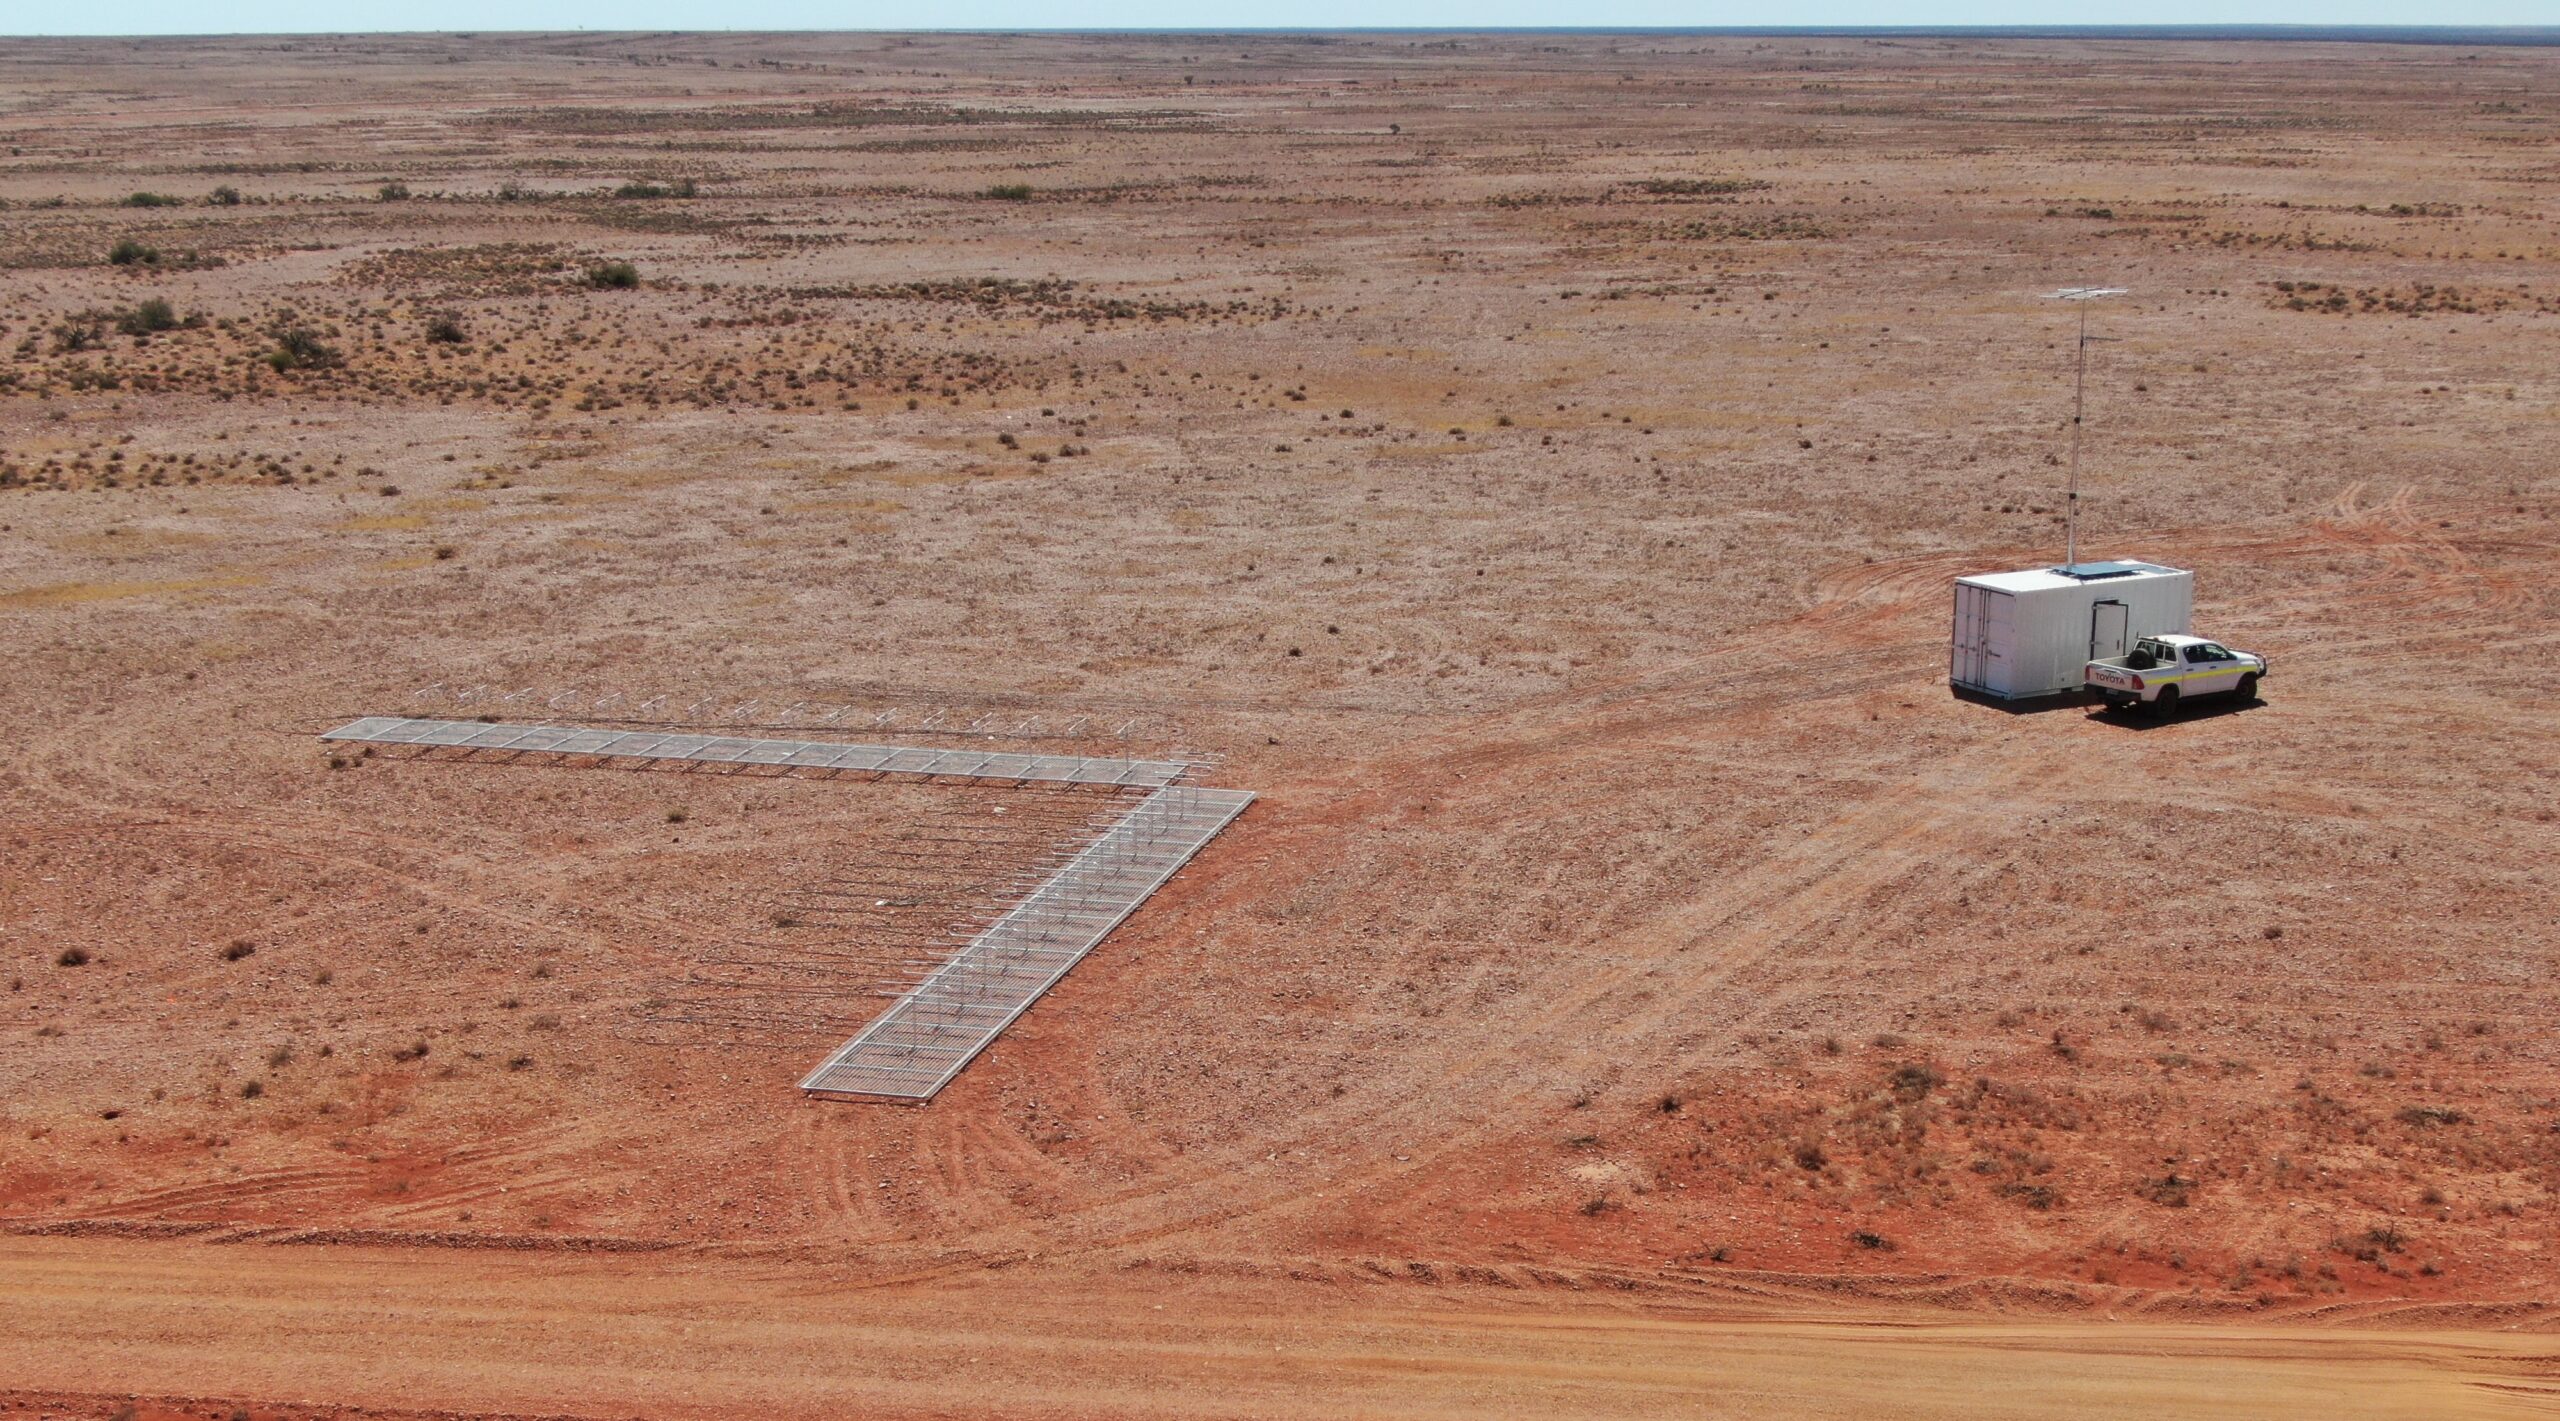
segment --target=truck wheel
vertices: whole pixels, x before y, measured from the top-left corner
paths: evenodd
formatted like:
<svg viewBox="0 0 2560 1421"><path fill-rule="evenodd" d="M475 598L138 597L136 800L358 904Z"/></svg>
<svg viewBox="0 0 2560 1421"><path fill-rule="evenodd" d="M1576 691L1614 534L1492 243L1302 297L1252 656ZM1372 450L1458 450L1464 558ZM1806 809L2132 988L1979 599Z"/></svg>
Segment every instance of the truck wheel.
<svg viewBox="0 0 2560 1421"><path fill-rule="evenodd" d="M2239 699L2244 702L2255 702L2259 700L2259 677L2255 674L2248 674L2241 678L2236 688Z"/></svg>
<svg viewBox="0 0 2560 1421"><path fill-rule="evenodd" d="M2152 704L2152 710L2155 716L2163 719L2174 718L2178 712L2180 689L2175 686L2161 688Z"/></svg>

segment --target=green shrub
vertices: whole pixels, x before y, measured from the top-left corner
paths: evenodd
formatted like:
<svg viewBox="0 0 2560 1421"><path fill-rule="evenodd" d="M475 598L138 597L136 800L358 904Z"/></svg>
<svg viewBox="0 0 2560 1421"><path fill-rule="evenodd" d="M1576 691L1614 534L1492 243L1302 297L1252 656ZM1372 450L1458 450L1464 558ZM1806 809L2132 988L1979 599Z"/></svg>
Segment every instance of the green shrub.
<svg viewBox="0 0 2560 1421"><path fill-rule="evenodd" d="M109 261L116 265L150 265L159 263L160 252L130 237L118 241L110 250Z"/></svg>
<svg viewBox="0 0 2560 1421"><path fill-rule="evenodd" d="M182 206L185 200L176 196L145 191L137 191L124 199L124 205L139 208L156 208Z"/></svg>
<svg viewBox="0 0 2560 1421"><path fill-rule="evenodd" d="M426 338L430 343L445 344L462 344L468 340L468 332L459 316L452 313L446 312L430 315L426 320L424 329Z"/></svg>
<svg viewBox="0 0 2560 1421"><path fill-rule="evenodd" d="M609 261L590 267L585 274L585 281L590 287L598 289L631 289L640 286L640 275L635 265L627 261Z"/></svg>
<svg viewBox="0 0 2560 1421"><path fill-rule="evenodd" d="M693 179L685 178L666 185L638 179L625 182L613 191L613 197L625 199L693 198L699 190Z"/></svg>
<svg viewBox="0 0 2560 1421"><path fill-rule="evenodd" d="M992 185L985 190L984 195L991 199L1010 201L1028 201L1033 195L1033 188L1027 184L1012 183Z"/></svg>
<svg viewBox="0 0 2560 1421"><path fill-rule="evenodd" d="M409 200L412 194L405 183L395 180L382 183L377 190L377 200L385 203Z"/></svg>
<svg viewBox="0 0 2560 1421"><path fill-rule="evenodd" d="M126 335L137 336L175 329L180 323L169 301L155 297L144 300L131 310L120 315L117 321L118 330Z"/></svg>
<svg viewBox="0 0 2560 1421"><path fill-rule="evenodd" d="M229 185L215 187L206 200L208 205L219 206L239 206L243 200L242 195L237 188Z"/></svg>

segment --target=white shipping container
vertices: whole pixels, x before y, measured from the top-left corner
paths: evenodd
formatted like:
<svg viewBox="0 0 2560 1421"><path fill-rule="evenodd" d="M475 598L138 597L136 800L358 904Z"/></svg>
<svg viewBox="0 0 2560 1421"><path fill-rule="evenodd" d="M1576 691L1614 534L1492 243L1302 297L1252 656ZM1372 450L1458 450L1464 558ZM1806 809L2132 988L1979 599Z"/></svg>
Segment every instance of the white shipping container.
<svg viewBox="0 0 2560 1421"><path fill-rule="evenodd" d="M2122 561L1969 576L1956 580L1949 680L1956 688L2011 700L2079 690L2087 660L2123 655L2143 635L2188 634L2192 619L2193 573L2144 562Z"/></svg>

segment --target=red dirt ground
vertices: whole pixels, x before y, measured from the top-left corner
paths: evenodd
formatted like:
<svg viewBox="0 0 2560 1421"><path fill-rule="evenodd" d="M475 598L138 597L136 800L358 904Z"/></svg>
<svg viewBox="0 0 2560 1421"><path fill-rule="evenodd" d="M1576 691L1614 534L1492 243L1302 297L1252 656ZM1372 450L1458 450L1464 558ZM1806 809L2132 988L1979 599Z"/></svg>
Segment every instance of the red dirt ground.
<svg viewBox="0 0 2560 1421"><path fill-rule="evenodd" d="M2560 1280L2560 1069L2553 1002L2560 720L2534 683L2554 640L2560 414L2560 50L1664 38L578 38L0 46L0 529L0 1219L107 1267L149 1238L491 1249L493 1260L607 1252L676 1289L696 1268L916 1286L993 1269L1123 1303L1219 1279L1230 1325L1299 1296L1774 1298L1821 1306L2539 1324ZM1114 754L1204 753L1263 800L928 1108L811 1102L791 1086L918 956L1095 812L1088 795L331 752L314 734L358 713L659 717L707 701L689 722ZM2197 568L2200 630L2276 657L2266 701L2157 724L1955 701L1943 684L1948 580L2056 558L2071 327L2039 291L2099 279L2134 288L2097 313L2083 547ZM472 1410L560 1392L401 1392L325 1370L293 1392L29 1380L21 1410L109 1392Z"/></svg>

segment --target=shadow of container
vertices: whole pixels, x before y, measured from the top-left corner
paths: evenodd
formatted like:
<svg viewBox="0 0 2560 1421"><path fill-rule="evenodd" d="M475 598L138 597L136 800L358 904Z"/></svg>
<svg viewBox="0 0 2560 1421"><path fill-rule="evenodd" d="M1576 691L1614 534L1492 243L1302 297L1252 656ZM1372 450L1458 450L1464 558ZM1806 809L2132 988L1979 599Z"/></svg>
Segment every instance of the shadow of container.
<svg viewBox="0 0 2560 1421"><path fill-rule="evenodd" d="M2012 715L2029 715L2100 704L2093 693L2077 688L2039 696L2008 698L1962 686L1950 685L1950 693L1955 699Z"/></svg>

